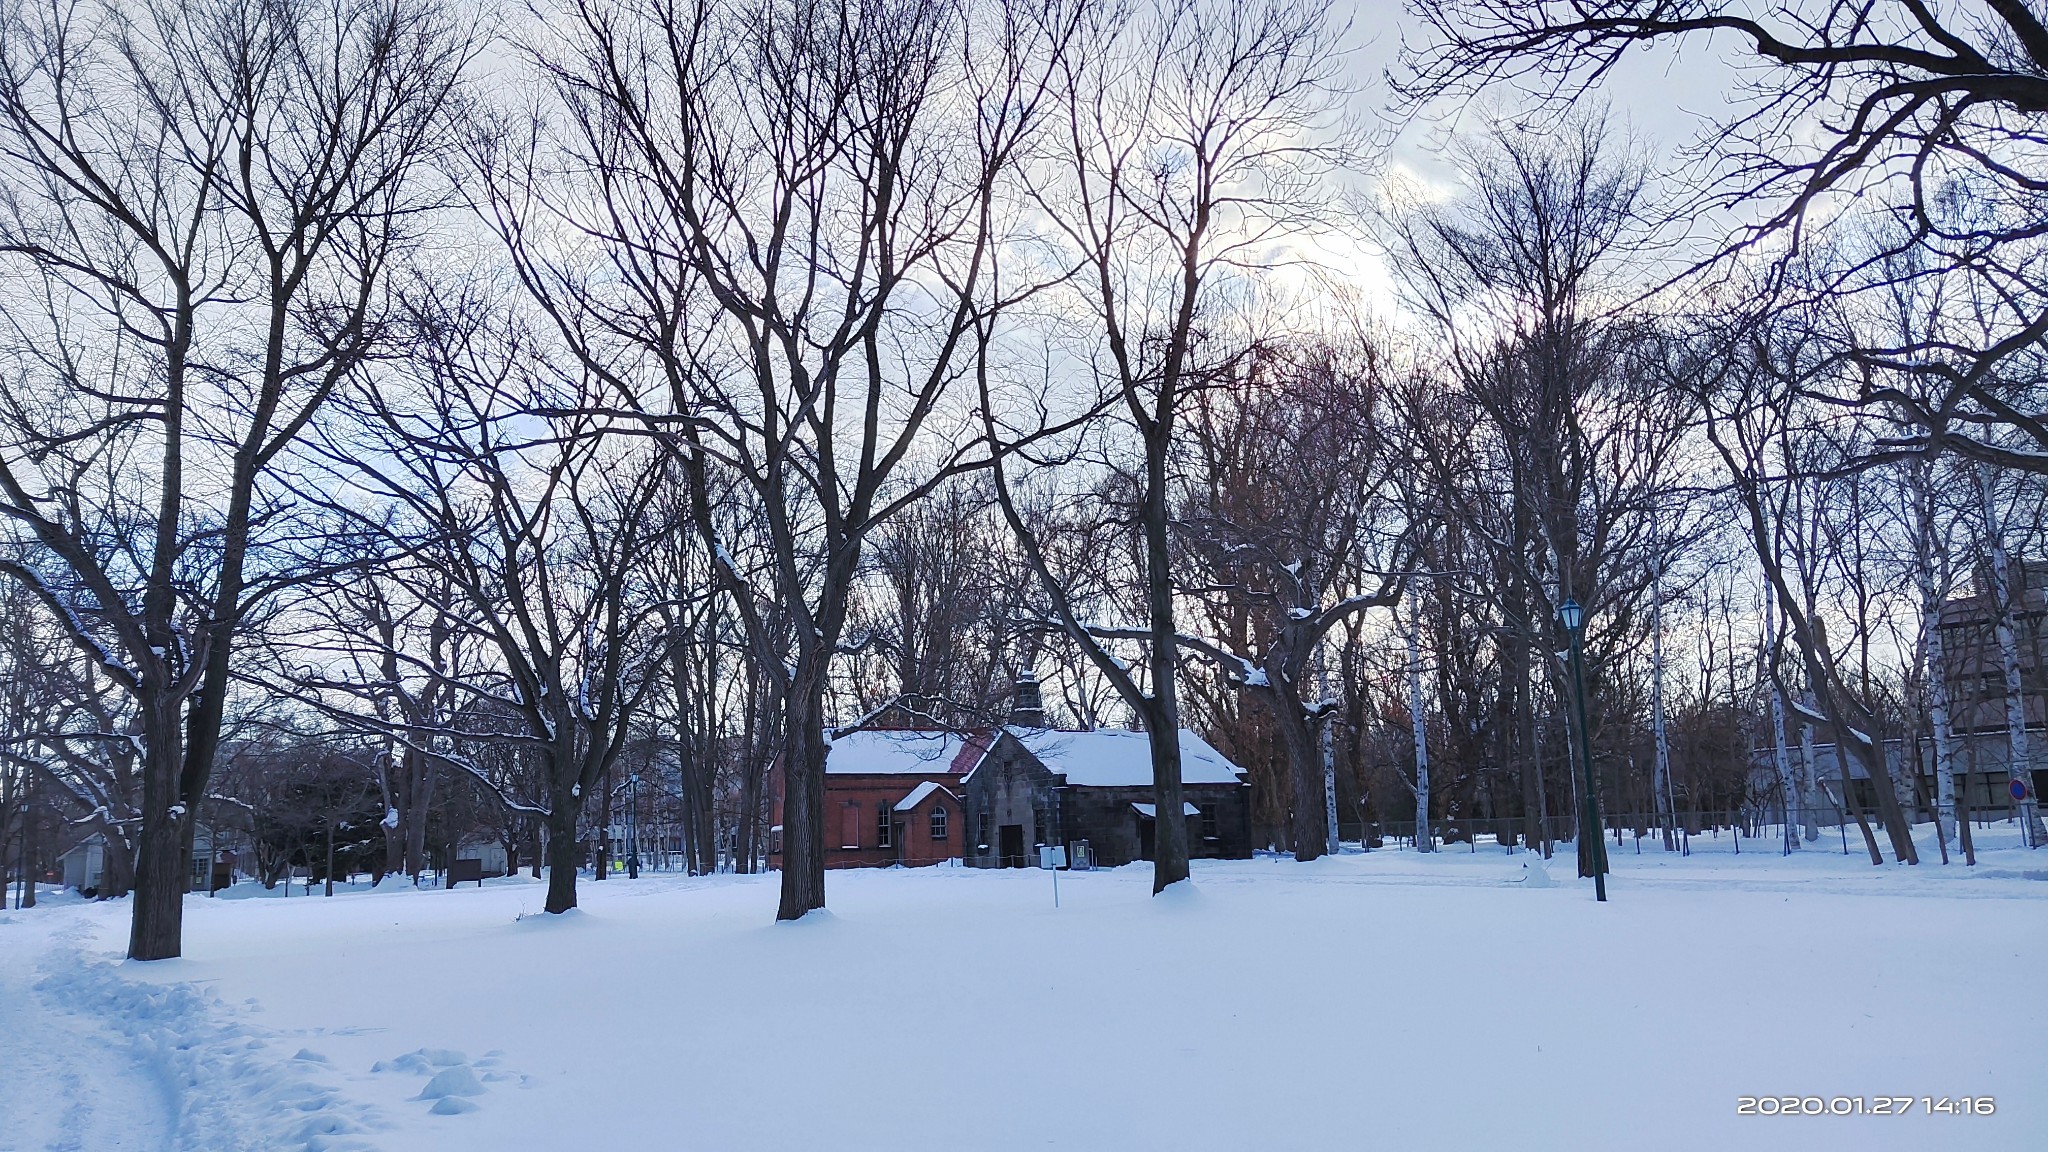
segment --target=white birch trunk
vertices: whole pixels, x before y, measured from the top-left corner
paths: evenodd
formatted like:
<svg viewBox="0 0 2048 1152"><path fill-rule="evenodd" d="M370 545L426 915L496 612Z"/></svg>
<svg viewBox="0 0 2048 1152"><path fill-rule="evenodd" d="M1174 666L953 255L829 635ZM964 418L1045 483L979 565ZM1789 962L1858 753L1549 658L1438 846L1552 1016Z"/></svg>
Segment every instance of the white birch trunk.
<svg viewBox="0 0 2048 1152"><path fill-rule="evenodd" d="M1413 624L1408 635L1409 674L1411 693L1410 708L1416 759L1416 768L1414 789L1416 804L1416 843L1418 851L1428 852L1434 849L1433 834L1430 824L1430 784L1422 678L1422 666L1419 639L1421 619L1419 608L1413 618Z"/></svg>
<svg viewBox="0 0 2048 1152"><path fill-rule="evenodd" d="M1327 854L1336 855L1340 848L1340 835L1337 809L1334 719L1326 719L1322 726L1322 737L1321 746L1324 774L1325 804L1327 819Z"/></svg>
<svg viewBox="0 0 2048 1152"><path fill-rule="evenodd" d="M1799 839L1795 830L1801 807L1799 782L1791 766L1787 742L1784 698L1775 676L1769 675L1769 669L1777 654L1777 610L1773 586L1766 581L1764 610L1765 648L1764 658L1766 674L1770 681L1769 700L1772 728L1774 765L1784 803L1784 851L1789 853L1799 847Z"/></svg>
<svg viewBox="0 0 2048 1152"><path fill-rule="evenodd" d="M1956 834L1953 743L1945 645L1940 628L1941 592L1936 574L1936 564L1944 552L1933 518L1932 484L1924 462L1915 469L1915 511L1918 559L1915 575L1921 599L1924 658L1936 786L1936 822L1939 841L1945 852Z"/></svg>
<svg viewBox="0 0 2048 1152"><path fill-rule="evenodd" d="M1956 832L1956 808L1954 778L1954 757L1948 688L1944 673L1946 664L1945 645L1939 629L1940 600L1932 579L1927 576L1923 566L1921 580L1930 723L1932 734L1937 805L1936 820L1938 837L1944 849L1953 843Z"/></svg>
<svg viewBox="0 0 2048 1152"><path fill-rule="evenodd" d="M1655 754L1653 787L1654 799L1666 851L1675 850L1675 814L1671 811L1670 762L1663 689L1664 683L1664 669L1661 583L1662 565L1660 559L1657 579L1653 581L1653 634L1652 695Z"/></svg>
<svg viewBox="0 0 2048 1152"><path fill-rule="evenodd" d="M2031 760L2025 717L2025 699L2018 652L2009 564L1996 505L1992 469L1987 465L1980 469L1979 484L1983 502L1986 542L1991 567L1993 608L2004 681L2009 746L2007 768L2011 793L2016 803L2024 843L2031 848L2040 846L2048 836L2040 818L2030 774Z"/></svg>

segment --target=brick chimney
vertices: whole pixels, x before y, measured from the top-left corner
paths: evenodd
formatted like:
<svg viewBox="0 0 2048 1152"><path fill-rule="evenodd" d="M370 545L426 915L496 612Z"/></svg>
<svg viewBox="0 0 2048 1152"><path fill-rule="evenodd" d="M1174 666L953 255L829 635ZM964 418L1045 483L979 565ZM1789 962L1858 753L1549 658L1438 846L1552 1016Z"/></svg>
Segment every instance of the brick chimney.
<svg viewBox="0 0 2048 1152"><path fill-rule="evenodd" d="M1027 728L1046 728L1045 716L1040 686L1033 672L1026 670L1015 680L1009 719L1011 725Z"/></svg>

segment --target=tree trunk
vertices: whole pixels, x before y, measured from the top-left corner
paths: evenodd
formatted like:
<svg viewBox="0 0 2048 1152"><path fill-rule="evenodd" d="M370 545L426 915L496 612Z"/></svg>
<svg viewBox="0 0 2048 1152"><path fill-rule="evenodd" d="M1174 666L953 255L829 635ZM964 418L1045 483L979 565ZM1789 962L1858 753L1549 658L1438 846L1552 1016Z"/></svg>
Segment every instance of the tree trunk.
<svg viewBox="0 0 2048 1152"><path fill-rule="evenodd" d="M1954 762L1945 641L1940 629L1941 597L1934 568L1941 550L1933 519L1932 484L1923 462L1914 469L1917 552L1915 574L1921 601L1922 643L1936 786L1936 818L1938 842L1945 855L1956 833L1956 803L1953 768Z"/></svg>
<svg viewBox="0 0 2048 1152"><path fill-rule="evenodd" d="M102 878L99 891L101 899L117 899L128 895L133 890L135 873L134 850L119 827L108 825L103 829L106 840Z"/></svg>
<svg viewBox="0 0 2048 1152"><path fill-rule="evenodd" d="M1782 849L1788 854L1800 846L1796 830L1800 803L1798 780L1790 762L1787 737L1784 697L1776 667L1778 615L1774 591L1767 583L1764 616L1764 673L1770 684L1768 696L1772 731L1773 762L1783 801Z"/></svg>
<svg viewBox="0 0 2048 1152"><path fill-rule="evenodd" d="M1432 852L1435 846L1430 821L1431 799L1431 785L1427 743L1426 718L1422 688L1419 634L1421 620L1418 608L1407 637L1411 724L1416 764L1414 786L1416 827L1414 839L1418 852Z"/></svg>
<svg viewBox="0 0 2048 1152"><path fill-rule="evenodd" d="M1662 558L1652 588L1652 697L1654 753L1652 788L1652 803L1657 815L1664 848L1667 852L1678 850L1675 817L1670 804L1670 756L1664 697L1664 662L1662 608Z"/></svg>
<svg viewBox="0 0 2048 1152"><path fill-rule="evenodd" d="M1190 876L1189 840L1185 815L1177 709L1169 699L1163 707L1158 705L1158 696L1155 692L1155 704L1145 718L1151 751L1156 817L1154 843L1154 895Z"/></svg>
<svg viewBox="0 0 2048 1152"><path fill-rule="evenodd" d="M1174 575L1168 504L1167 456L1173 433L1173 404L1178 391L1178 354L1169 351L1165 376L1174 383L1162 386L1153 425L1146 433L1146 481L1143 517L1146 560L1151 694L1142 713L1149 736L1156 813L1153 894L1190 877L1188 830L1184 815L1177 689L1180 661L1173 595ZM1192 292L1183 299L1183 323L1192 304Z"/></svg>
<svg viewBox="0 0 2048 1152"><path fill-rule="evenodd" d="M1838 773L1845 813L1855 819L1867 851L1874 866L1883 864L1882 854L1873 832L1853 792L1853 782L1848 764L1846 747L1838 732L1837 751Z"/></svg>
<svg viewBox="0 0 2048 1152"><path fill-rule="evenodd" d="M547 913L559 914L577 907L578 829L583 797L566 788L557 788L553 809L548 816L547 874L548 890L544 909Z"/></svg>
<svg viewBox="0 0 2048 1152"><path fill-rule="evenodd" d="M189 839L190 814L179 799L179 772L181 758L179 701L158 694L143 703L143 798L128 958L140 961L174 958L181 954L182 911L186 874L185 858Z"/></svg>
<svg viewBox="0 0 2048 1152"><path fill-rule="evenodd" d="M794 920L825 906L824 765L827 752L823 730L826 655L806 653L799 657L798 671L786 706L783 769L784 785L781 894L777 920Z"/></svg>
<svg viewBox="0 0 2048 1152"><path fill-rule="evenodd" d="M36 803L40 789L38 774L33 768L27 772L27 785L21 809L22 829L21 855L23 878L22 894L18 900L18 907L24 909L35 908L37 901L36 886L38 877L35 826Z"/></svg>
<svg viewBox="0 0 2048 1152"><path fill-rule="evenodd" d="M2030 771L2031 758L2025 713L2025 695L2015 625L2015 604L2008 557L1998 514L1991 466L1982 465L1980 473L1987 551L1989 555L1996 637L2000 651L2008 741L2007 775L2025 847L2038 849L2048 837L2040 816Z"/></svg>
<svg viewBox="0 0 2048 1152"><path fill-rule="evenodd" d="M1324 855L1328 815L1325 808L1324 771L1315 747L1314 732L1289 686L1284 684L1266 695L1288 764L1291 798L1291 833L1295 859L1304 863ZM1164 820L1166 810L1162 806L1160 820Z"/></svg>

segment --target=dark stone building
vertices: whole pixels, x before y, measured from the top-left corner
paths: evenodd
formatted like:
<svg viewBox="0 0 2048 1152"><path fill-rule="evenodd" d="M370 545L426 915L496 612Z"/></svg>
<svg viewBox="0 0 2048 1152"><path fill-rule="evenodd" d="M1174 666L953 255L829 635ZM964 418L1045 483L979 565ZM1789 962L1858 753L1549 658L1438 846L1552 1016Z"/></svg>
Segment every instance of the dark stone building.
<svg viewBox="0 0 2048 1152"><path fill-rule="evenodd" d="M962 782L969 821L965 863L983 867L1036 866L1040 846L1065 845L1072 863L1085 858L1102 867L1152 859L1158 815L1153 799L1150 741L1144 733L1112 730L1070 731L1013 725L997 731L989 747ZM1248 858L1251 854L1249 791L1239 769L1193 732L1180 731L1185 804L1178 818L1187 821L1191 858Z"/></svg>

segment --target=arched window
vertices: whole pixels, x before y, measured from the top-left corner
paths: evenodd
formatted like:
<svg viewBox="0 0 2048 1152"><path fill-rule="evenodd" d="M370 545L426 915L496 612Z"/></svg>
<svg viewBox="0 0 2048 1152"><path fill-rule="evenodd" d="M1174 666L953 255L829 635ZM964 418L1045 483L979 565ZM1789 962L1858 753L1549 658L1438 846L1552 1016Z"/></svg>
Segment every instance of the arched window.
<svg viewBox="0 0 2048 1152"><path fill-rule="evenodd" d="M948 810L941 804L933 809L930 816L930 839L935 840L946 840L948 833Z"/></svg>

